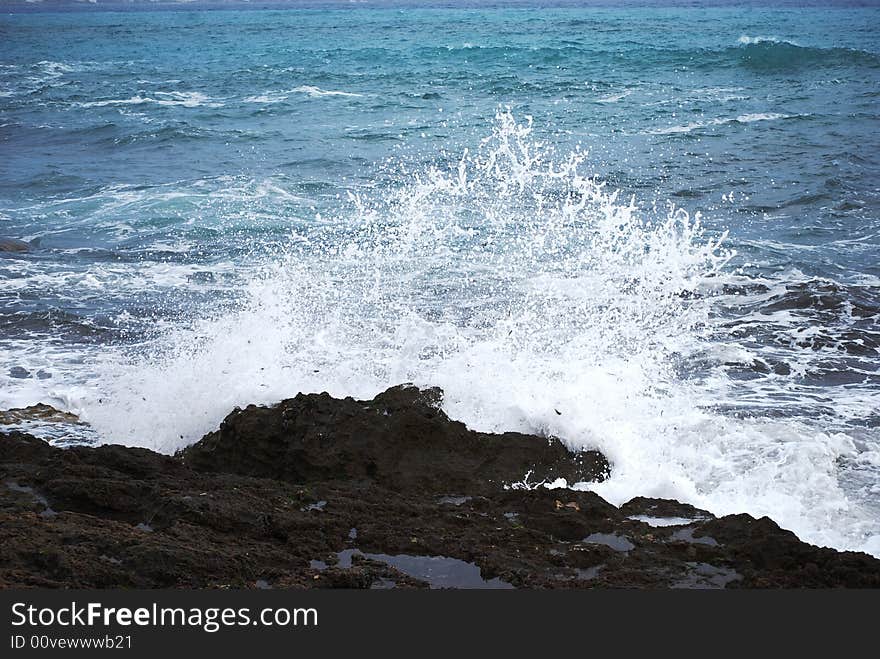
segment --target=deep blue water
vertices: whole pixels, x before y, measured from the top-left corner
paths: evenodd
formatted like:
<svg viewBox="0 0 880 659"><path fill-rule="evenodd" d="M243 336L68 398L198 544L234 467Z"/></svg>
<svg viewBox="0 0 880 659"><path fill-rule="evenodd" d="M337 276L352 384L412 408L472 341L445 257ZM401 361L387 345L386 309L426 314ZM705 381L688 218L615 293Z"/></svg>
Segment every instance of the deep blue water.
<svg viewBox="0 0 880 659"><path fill-rule="evenodd" d="M617 471L602 493L611 499L650 493L687 499L722 512L745 510L770 515L814 542L880 551L880 11L877 7L577 6L535 7L519 2L508 8L317 5L307 9L227 11L24 12L0 15L0 236L30 242L28 253L0 253L0 409L44 402L79 413L89 428L36 429L58 439L74 435L172 450L210 430L236 403L270 402L306 389L365 396L402 381L444 386L447 412L474 426L558 434L573 446L601 446Z"/></svg>

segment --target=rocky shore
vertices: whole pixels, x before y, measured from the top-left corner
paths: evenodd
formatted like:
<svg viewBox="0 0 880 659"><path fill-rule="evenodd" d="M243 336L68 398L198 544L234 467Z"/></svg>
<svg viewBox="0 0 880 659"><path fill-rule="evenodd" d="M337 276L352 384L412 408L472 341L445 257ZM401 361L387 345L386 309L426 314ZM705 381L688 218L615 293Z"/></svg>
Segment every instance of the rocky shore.
<svg viewBox="0 0 880 659"><path fill-rule="evenodd" d="M593 493L535 486L562 478L569 482L602 480L610 473L607 459L595 450L573 455L556 439L510 433L498 435L472 432L437 409L440 391L396 386L370 401L336 400L325 394L300 395L273 406L232 411L217 430L173 457L120 446L57 448L22 432L0 433L0 586L72 588L413 588L440 587L525 588L641 588L880 587L880 559L808 545L770 520L742 514L720 518L676 501L637 498L618 508Z"/></svg>

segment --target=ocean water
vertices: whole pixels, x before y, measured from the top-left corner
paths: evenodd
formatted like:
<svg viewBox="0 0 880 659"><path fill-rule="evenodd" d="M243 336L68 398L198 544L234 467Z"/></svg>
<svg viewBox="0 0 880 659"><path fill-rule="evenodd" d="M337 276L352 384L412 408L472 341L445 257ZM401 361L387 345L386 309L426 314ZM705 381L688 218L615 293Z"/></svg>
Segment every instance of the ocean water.
<svg viewBox="0 0 880 659"><path fill-rule="evenodd" d="M76 414L87 426L32 422L28 428L57 442L117 442L171 452L199 439L237 405L273 402L301 391L369 397L398 382L441 386L446 413L480 430L516 430L560 436L571 448L599 447L614 464L610 480L590 487L617 504L637 495L677 498L718 513L767 515L812 543L880 553L880 8L851 6L771 7L569 4L540 7L523 2L512 6L381 4L328 4L288 10L27 12L0 14L0 236L31 242L30 252L0 253L0 410L43 402Z"/></svg>

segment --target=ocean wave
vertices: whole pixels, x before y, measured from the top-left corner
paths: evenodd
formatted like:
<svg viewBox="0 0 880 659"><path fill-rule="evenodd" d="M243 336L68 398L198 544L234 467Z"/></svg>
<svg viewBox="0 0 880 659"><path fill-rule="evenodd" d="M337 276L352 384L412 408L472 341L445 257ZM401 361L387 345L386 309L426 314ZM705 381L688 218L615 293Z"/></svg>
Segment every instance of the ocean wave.
<svg viewBox="0 0 880 659"><path fill-rule="evenodd" d="M294 92L303 93L313 98L317 98L330 96L351 97L361 97L364 95L362 94L344 91L330 90L324 90L314 86L308 85L304 85L291 90Z"/></svg>
<svg viewBox="0 0 880 659"><path fill-rule="evenodd" d="M48 75L55 77L75 71L76 67L72 64L61 62L46 60L38 61L35 66L43 70Z"/></svg>
<svg viewBox="0 0 880 659"><path fill-rule="evenodd" d="M697 295L722 279L729 254L697 219L678 209L652 215L581 172L583 153L557 154L531 137L531 127L503 112L481 146L447 169L430 168L374 192L353 190L332 215L294 229L285 253L260 265L233 306L199 316L133 349L105 352L96 363L92 385L80 391L70 407L107 439L171 452L211 430L234 405L274 401L305 390L364 398L400 381L443 387L446 413L478 430L539 432L564 438L571 448L597 447L613 460L612 478L600 485L582 485L617 503L637 494L677 498L716 512L769 514L810 542L861 549L878 533L876 518L840 483L840 464L855 465L865 455L855 436L802 413L784 417L740 415L716 408L719 400L736 401L734 371L710 351L716 295ZM708 355L707 373L681 378L679 362L694 364L700 354ZM743 115L743 122L766 120Z"/></svg>
<svg viewBox="0 0 880 659"><path fill-rule="evenodd" d="M60 62L46 60L27 65L11 64L3 65L0 69L0 75L5 78L2 96L6 98L33 94L45 89L55 87L66 83L61 79L67 74L75 70L72 65Z"/></svg>
<svg viewBox="0 0 880 659"><path fill-rule="evenodd" d="M653 67L675 66L699 70L711 70L742 67L757 73L856 67L864 66L873 68L880 67L880 53L869 50L836 46L809 45L770 36L752 36L742 35L733 44L716 47L696 47L690 43L675 47L640 47L621 52L594 50L584 51L583 56L605 61L615 58L622 58L631 62Z"/></svg>
<svg viewBox="0 0 880 659"><path fill-rule="evenodd" d="M279 103L286 101L289 98L290 92L278 91L266 92L262 94L249 96L242 99L244 103L270 104Z"/></svg>
<svg viewBox="0 0 880 659"><path fill-rule="evenodd" d="M773 36L756 36L754 37L742 34L736 42L742 45L748 45L764 43L772 43L776 44L783 43L800 47L800 45L793 41L783 39Z"/></svg>
<svg viewBox="0 0 880 659"><path fill-rule="evenodd" d="M138 105L149 103L165 106L180 106L189 108L204 107L218 108L223 106L224 104L200 92L160 92L154 92L154 97L137 95L124 99L112 99L77 103L78 106L86 108L113 106Z"/></svg>
<svg viewBox="0 0 880 659"><path fill-rule="evenodd" d="M836 66L855 66L859 65L880 66L880 55L870 51L839 47L829 47L809 46L775 37L753 37L742 35L733 51L740 65L756 71L774 71L809 67Z"/></svg>
<svg viewBox="0 0 880 659"><path fill-rule="evenodd" d="M688 124L651 129L644 132L647 134L660 135L667 135L689 133L693 131L714 126L720 126L734 123L743 124L765 121L771 121L783 119L789 119L804 115L792 115L780 113L749 113L727 118L716 118L704 121L692 122Z"/></svg>
<svg viewBox="0 0 880 659"><path fill-rule="evenodd" d="M20 406L39 394L91 422L102 439L173 451L215 427L234 405L274 401L305 390L369 398L388 386L406 381L443 387L448 414L480 430L518 430L562 436L571 447L599 447L614 461L613 474L600 493L616 503L636 494L674 497L717 512L768 514L809 541L846 548L876 547L878 517L843 479L841 469L870 469L860 431L872 422L871 386L849 381L822 389L817 385L865 374L858 364L878 340L852 303L863 290L826 290L823 282L807 282L805 290L785 288L796 276L757 282L742 295L712 289L734 280L726 268L728 252L697 218L677 209L653 212L619 195L588 174L582 152L558 153L532 136L531 126L503 112L483 140L448 166L382 170L369 186L332 189L321 216L284 181L225 177L158 186L116 186L86 198L36 200L27 215L60 219L59 236L80 222L94 238L108 235L127 246L119 260L97 254L88 272L40 270L40 260L22 261L34 270L18 273L28 296L57 295L73 302L123 308L130 339L63 355L37 341L16 352L16 366L34 374L51 357L53 379L0 376L0 389ZM801 116L767 112L743 113L660 130L685 133L712 126L771 122ZM265 227L280 226L281 255L240 252ZM381 139L381 131L363 127L348 133L360 139ZM198 294L198 305L175 304L175 295ZM199 254L206 244L224 251L221 259ZM224 290L231 293L230 304L218 302Z"/></svg>
<svg viewBox="0 0 880 659"><path fill-rule="evenodd" d="M261 94L248 96L242 99L245 103L266 104L273 104L285 102L292 94L304 94L311 98L334 97L340 97L359 98L365 96L362 94L337 90L325 90L316 86L308 85L304 85L288 90L272 90L264 92Z"/></svg>
<svg viewBox="0 0 880 659"><path fill-rule="evenodd" d="M627 44L631 47L620 50L605 49L601 45L577 44L561 44L551 47L536 48L518 45L492 46L478 46L471 48L438 48L426 47L420 50L419 56L436 61L448 60L463 64L492 63L505 60L517 66L532 66L539 62L546 65L563 62L586 67L616 61L652 67L680 66L699 69L745 67L755 71L775 71L788 69L857 66L880 66L880 53L848 47L810 45L771 36L753 36L743 35L732 44L713 47L696 47L692 42L676 45L657 46L641 44ZM388 51L380 51L381 56L387 57L391 55Z"/></svg>
<svg viewBox="0 0 880 659"><path fill-rule="evenodd" d="M620 92L609 94L600 98L598 98L596 102L605 104L616 103L629 96L632 94L632 90L625 90Z"/></svg>
<svg viewBox="0 0 880 659"><path fill-rule="evenodd" d="M387 380L409 379L407 369L435 366L446 369L475 349L472 358L501 338L497 351L543 351L593 341L583 360L623 359L642 331L620 331L627 319L656 328L653 342L656 347L696 322L701 310L684 306L670 293L705 263L714 263L713 244L689 244L699 227L680 210L651 227L641 221L635 209L573 171L574 164L536 159L527 127L517 125L509 115L501 115L497 129L480 157L466 157L455 172L428 172L429 180L409 186L385 199L353 199L335 220L326 218L318 225L301 229L288 254L251 283L256 306L233 318L207 320L198 332L208 331L217 339L240 334L228 327L216 336L210 326L230 322L277 329L280 343L270 340L248 343L260 351L280 348L279 362L312 363L302 374L330 380L283 385L306 389L348 383L363 392ZM212 418L230 401L217 400L202 414L172 421L186 423L191 430L175 429L168 441L176 441L182 431L190 439L216 421ZM272 386L252 392L243 375L244 391L228 391L234 398L277 394L275 376L289 377L291 370L263 372ZM197 356L184 347L179 358L202 360L230 353L212 349ZM107 428L109 436L138 438L137 428ZM330 351L364 350L369 360L325 353L322 344ZM467 220L477 207L489 223L480 230ZM360 381L346 378L341 370L366 368ZM495 308L495 300L506 291L514 307ZM633 265L656 272L657 276L633 276ZM656 308L639 308L639 300L656 300ZM603 307L601 317L589 312L581 305ZM402 323L413 330L413 341L405 340ZM475 279L467 270L476 266L484 275ZM440 296L440 290L459 291L460 296ZM443 300L458 300L454 308L443 306ZM281 321L267 324L265 312ZM661 367L653 358L641 366ZM559 186L567 194L549 196ZM346 348L344 336L357 340ZM545 324L548 314L559 319ZM482 248L490 242L498 251ZM285 307L303 305L299 312Z"/></svg>

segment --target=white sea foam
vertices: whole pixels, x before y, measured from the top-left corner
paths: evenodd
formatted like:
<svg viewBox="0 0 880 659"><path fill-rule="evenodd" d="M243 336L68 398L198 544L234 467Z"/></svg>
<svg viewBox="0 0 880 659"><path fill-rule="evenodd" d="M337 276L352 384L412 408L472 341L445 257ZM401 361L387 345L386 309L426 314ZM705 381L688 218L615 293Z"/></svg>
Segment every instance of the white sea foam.
<svg viewBox="0 0 880 659"><path fill-rule="evenodd" d="M80 107L90 108L95 107L137 105L151 103L163 106L180 106L189 108L202 107L223 107L223 103L200 92L179 92L175 91L167 92L156 91L154 97L137 95L124 99L111 99L78 103Z"/></svg>
<svg viewBox="0 0 880 659"><path fill-rule="evenodd" d="M45 87L55 87L66 84L65 75L76 70L75 64L44 60L30 64L0 65L0 72L6 75L13 74L5 84L6 88L2 93L2 97L11 97L33 93Z"/></svg>
<svg viewBox="0 0 880 659"><path fill-rule="evenodd" d="M700 380L680 377L675 364L701 358L718 346L735 359L750 360L755 354L747 345L718 345L710 294L728 274L721 238L704 233L699 218L673 207L662 213L649 212L584 175L584 153L558 154L532 139L529 126L502 112L493 132L473 154L466 151L457 167L397 176L401 187L350 197L337 211L293 232L285 255L261 266L247 281L239 304L223 313L203 316L133 350L94 355L91 381L72 391L54 392L106 439L171 452L200 438L237 404L270 403L304 390L369 398L388 386L404 382L443 387L446 413L479 430L535 432L562 437L571 448L600 448L613 463L612 477L603 484L579 484L618 504L636 495L677 498L718 514L744 511L773 518L808 542L878 552L878 517L840 483L841 464L876 475L876 441L808 418L742 418L715 410L720 401L735 400L740 384L716 369Z"/></svg>
<svg viewBox="0 0 880 659"><path fill-rule="evenodd" d="M364 94L335 90L324 90L316 86L304 85L288 90L270 90L258 95L247 96L242 100L247 103L264 104L272 104L284 102L293 94L304 94L311 98L332 97L350 97L355 98L362 97Z"/></svg>
<svg viewBox="0 0 880 659"><path fill-rule="evenodd" d="M772 43L777 44L782 43L792 45L800 45L791 40L787 40L774 36L757 36L741 35L736 42L741 45L752 45L764 43Z"/></svg>
<svg viewBox="0 0 880 659"><path fill-rule="evenodd" d="M644 132L648 134L664 135L671 134L688 133L696 130L713 126L719 126L734 123L740 123L744 124L762 121L769 121L792 118L795 115L791 115L780 113L750 113L736 116L737 117L727 117L715 118L703 121L692 122L687 124L651 129Z"/></svg>
<svg viewBox="0 0 880 659"><path fill-rule="evenodd" d="M627 97L632 94L632 90L625 90L620 92L609 94L598 99L597 98L597 102L607 104L616 103Z"/></svg>
<svg viewBox="0 0 880 659"><path fill-rule="evenodd" d="M283 102L289 97L289 92L277 91L272 92L268 92L258 95L249 96L244 98L243 101L248 103L271 104Z"/></svg>
<svg viewBox="0 0 880 659"><path fill-rule="evenodd" d="M779 119L785 119L790 118L793 116L781 113L751 113L749 114L743 114L736 117L735 121L741 123L750 123L760 121L771 121Z"/></svg>
<svg viewBox="0 0 880 659"><path fill-rule="evenodd" d="M46 60L42 60L35 65L40 68L49 75L58 76L74 71L76 68L73 64Z"/></svg>
<svg viewBox="0 0 880 659"><path fill-rule="evenodd" d="M332 90L324 90L314 86L308 85L304 85L291 90L294 92L307 94L309 96L315 98L331 96L352 97L361 97L364 95L362 94L344 91Z"/></svg>

